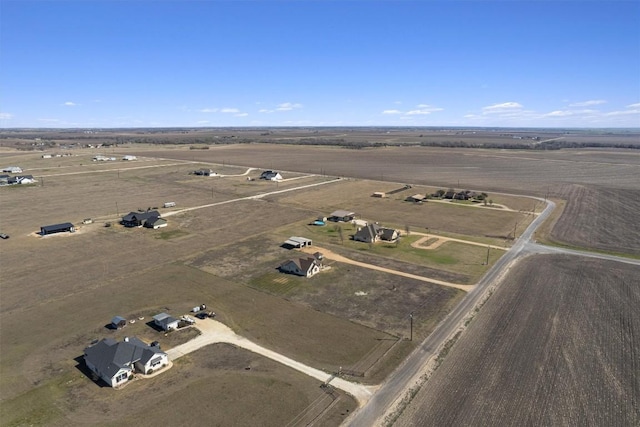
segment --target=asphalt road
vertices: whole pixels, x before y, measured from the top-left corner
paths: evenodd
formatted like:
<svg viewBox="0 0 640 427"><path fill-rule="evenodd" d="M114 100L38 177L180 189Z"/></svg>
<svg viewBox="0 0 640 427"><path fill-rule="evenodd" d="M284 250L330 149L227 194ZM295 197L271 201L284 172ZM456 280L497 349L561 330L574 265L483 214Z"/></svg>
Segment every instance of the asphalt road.
<svg viewBox="0 0 640 427"><path fill-rule="evenodd" d="M455 332L462 323L467 314L472 310L485 294L490 285L494 284L506 272L508 267L514 263L521 257L525 256L529 253L526 249L535 231L546 219L556 206L554 202L547 200L547 205L545 209L529 226L513 245L480 280L476 285L453 310L423 342L417 347L403 363L387 380L372 397L365 406L361 407L352 417L346 420L345 424L355 427L368 427L380 424L387 411L398 398L402 398L408 389L418 378L423 367L434 354Z"/></svg>

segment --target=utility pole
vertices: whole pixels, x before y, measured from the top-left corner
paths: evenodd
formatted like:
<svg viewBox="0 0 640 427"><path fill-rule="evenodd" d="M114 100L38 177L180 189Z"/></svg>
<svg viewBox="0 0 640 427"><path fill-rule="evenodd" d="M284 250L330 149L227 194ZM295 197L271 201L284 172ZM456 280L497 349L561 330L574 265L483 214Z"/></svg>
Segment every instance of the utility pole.
<svg viewBox="0 0 640 427"><path fill-rule="evenodd" d="M409 316L410 318L410 341L412 341L413 333L413 312L410 312Z"/></svg>
<svg viewBox="0 0 640 427"><path fill-rule="evenodd" d="M485 266L486 265L490 264L489 263L490 246L489 244L487 247L487 253Z"/></svg>
<svg viewBox="0 0 640 427"><path fill-rule="evenodd" d="M516 220L514 227L513 238L515 241L516 237L516 231L518 223Z"/></svg>
<svg viewBox="0 0 640 427"><path fill-rule="evenodd" d="M118 204L116 201L116 208L117 216L119 216L119 213Z"/></svg>

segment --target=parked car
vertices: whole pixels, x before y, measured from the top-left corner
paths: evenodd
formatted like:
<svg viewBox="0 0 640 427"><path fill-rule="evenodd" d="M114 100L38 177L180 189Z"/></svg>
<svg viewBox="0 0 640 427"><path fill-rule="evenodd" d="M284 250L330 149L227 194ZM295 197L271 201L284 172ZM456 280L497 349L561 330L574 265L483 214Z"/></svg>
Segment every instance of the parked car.
<svg viewBox="0 0 640 427"><path fill-rule="evenodd" d="M0 238L4 239L8 239L10 236L4 233L0 233Z"/></svg>

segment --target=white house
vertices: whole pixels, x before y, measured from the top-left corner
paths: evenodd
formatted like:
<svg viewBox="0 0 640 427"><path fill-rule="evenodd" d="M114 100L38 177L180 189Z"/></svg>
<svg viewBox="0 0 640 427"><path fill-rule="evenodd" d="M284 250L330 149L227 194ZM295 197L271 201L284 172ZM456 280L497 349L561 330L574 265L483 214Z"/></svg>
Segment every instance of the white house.
<svg viewBox="0 0 640 427"><path fill-rule="evenodd" d="M136 338L125 338L121 343L109 338L104 339L95 344L88 347L84 350L84 359L87 367L99 378L103 380L112 387L117 387L132 379L134 373L150 374L168 365L169 363L168 355L160 350L159 346L151 346Z"/></svg>
<svg viewBox="0 0 640 427"><path fill-rule="evenodd" d="M261 173L260 179L263 179L273 181L279 181L283 179L282 175L279 172L268 170Z"/></svg>
<svg viewBox="0 0 640 427"><path fill-rule="evenodd" d="M303 258L290 259L286 261L279 266L279 270L282 272L289 273L309 278L318 273L320 270L321 265L319 260L313 257L307 257Z"/></svg>
<svg viewBox="0 0 640 427"><path fill-rule="evenodd" d="M137 157L132 155L125 155L122 160L125 161L130 161L137 160Z"/></svg>

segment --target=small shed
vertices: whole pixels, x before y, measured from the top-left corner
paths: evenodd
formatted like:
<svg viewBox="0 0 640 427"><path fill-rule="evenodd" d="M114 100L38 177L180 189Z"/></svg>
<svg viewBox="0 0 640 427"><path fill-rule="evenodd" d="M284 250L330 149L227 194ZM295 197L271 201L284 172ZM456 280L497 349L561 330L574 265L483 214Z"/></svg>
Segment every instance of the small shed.
<svg viewBox="0 0 640 427"><path fill-rule="evenodd" d="M178 329L179 320L173 317L168 314L163 312L157 315L153 316L154 324L161 328L161 329L165 331L174 330Z"/></svg>
<svg viewBox="0 0 640 427"><path fill-rule="evenodd" d="M114 329L120 329L124 328L127 324L127 320L124 317L120 316L115 316L111 321L111 327Z"/></svg>
<svg viewBox="0 0 640 427"><path fill-rule="evenodd" d="M75 230L73 224L66 222L68 223L54 224L55 225L42 226L40 234L44 236L46 235L63 232L74 232Z"/></svg>
<svg viewBox="0 0 640 427"><path fill-rule="evenodd" d="M384 192L374 192L372 195L372 197L380 198L384 198L386 197L386 193Z"/></svg>

